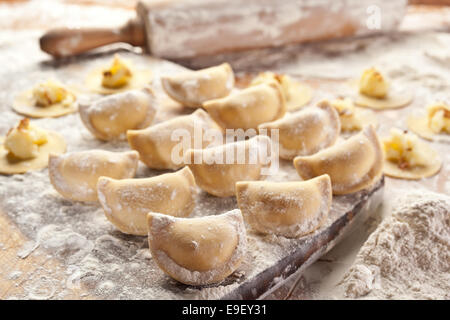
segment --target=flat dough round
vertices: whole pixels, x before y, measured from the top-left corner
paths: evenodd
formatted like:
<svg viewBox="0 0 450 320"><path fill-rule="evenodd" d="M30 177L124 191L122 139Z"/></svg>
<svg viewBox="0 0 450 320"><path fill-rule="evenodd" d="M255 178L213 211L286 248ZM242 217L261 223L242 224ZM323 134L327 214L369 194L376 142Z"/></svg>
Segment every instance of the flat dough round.
<svg viewBox="0 0 450 320"><path fill-rule="evenodd" d="M378 110L399 108L403 107L411 103L413 99L413 94L405 89L401 89L393 87L388 94L388 96L382 99L373 98L358 92L354 100L354 101L358 106L365 107Z"/></svg>
<svg viewBox="0 0 450 320"><path fill-rule="evenodd" d="M298 109L308 104L312 100L313 92L312 88L306 84L299 82L295 80L291 80L292 86L290 93L290 98L286 99L286 103L287 111L293 111Z"/></svg>
<svg viewBox="0 0 450 320"><path fill-rule="evenodd" d="M408 129L425 139L430 141L434 141L450 143L450 134L444 133L435 133L429 128L428 124L428 120L427 116L410 116L407 121Z"/></svg>
<svg viewBox="0 0 450 320"><path fill-rule="evenodd" d="M20 160L10 156L8 150L5 149L3 145L4 137L0 137L0 173L5 174L13 174L24 173L29 171L42 169L48 166L48 157L50 153L55 154L63 154L66 150L66 144L64 138L58 133L51 131L46 131L48 136L48 141L39 147L39 155L35 158L24 160Z"/></svg>
<svg viewBox="0 0 450 320"><path fill-rule="evenodd" d="M430 163L426 166L418 166L408 169L403 169L399 168L395 162L385 159L383 171L385 175L396 178L411 180L416 180L433 176L440 171L442 165L442 161L436 151L423 142L419 141L420 147L427 156Z"/></svg>
<svg viewBox="0 0 450 320"><path fill-rule="evenodd" d="M106 95L125 91L133 89L140 89L151 83L152 77L152 72L149 70L137 69L132 66L131 65L130 70L132 72L132 76L128 84L118 88L107 88L102 85L102 78L104 67L100 67L91 71L88 75L85 80L86 87L92 92Z"/></svg>
<svg viewBox="0 0 450 320"><path fill-rule="evenodd" d="M14 111L22 115L34 118L43 118L58 117L78 111L77 110L78 105L75 98L73 102L69 105L65 106L61 103L56 103L46 107L35 106L35 101L33 97L32 90L28 90L18 94L14 99L12 107Z"/></svg>

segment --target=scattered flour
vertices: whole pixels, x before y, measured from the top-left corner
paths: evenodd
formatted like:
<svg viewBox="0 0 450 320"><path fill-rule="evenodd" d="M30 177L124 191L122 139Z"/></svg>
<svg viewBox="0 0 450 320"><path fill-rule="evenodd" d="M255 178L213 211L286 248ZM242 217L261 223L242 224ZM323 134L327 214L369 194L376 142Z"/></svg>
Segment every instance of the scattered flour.
<svg viewBox="0 0 450 320"><path fill-rule="evenodd" d="M359 252L353 265L348 272L340 285L346 297L350 298L379 299L450 299L450 196L428 192L411 192L399 198L392 215L386 218L370 236Z"/></svg>

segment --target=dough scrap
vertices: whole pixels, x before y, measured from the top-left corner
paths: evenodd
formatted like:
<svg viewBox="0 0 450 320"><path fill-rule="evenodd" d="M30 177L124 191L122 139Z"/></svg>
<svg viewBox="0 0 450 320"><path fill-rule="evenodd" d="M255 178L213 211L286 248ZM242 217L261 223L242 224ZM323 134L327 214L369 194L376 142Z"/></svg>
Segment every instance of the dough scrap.
<svg viewBox="0 0 450 320"><path fill-rule="evenodd" d="M266 136L256 136L248 140L235 142L213 147L209 147L205 149L189 149L186 154L188 161L188 165L194 175L197 185L202 189L208 193L218 197L227 197L235 195L235 186L236 182L241 181L258 180L261 174L261 170L267 163L268 158L262 159L262 156L256 156L252 159L249 154L262 154L263 149L268 156L272 140ZM231 163L227 163L227 158L234 153ZM238 162L240 158L238 154L242 155L242 161ZM196 159L200 160L196 164ZM222 163L217 163L217 159Z"/></svg>
<svg viewBox="0 0 450 320"><path fill-rule="evenodd" d="M197 108L201 107L203 103L209 100L226 97L234 87L234 74L231 66L227 63L222 63L224 64L196 71L189 71L173 76L162 77L161 80L162 85L166 93L174 100L187 107L193 108Z"/></svg>
<svg viewBox="0 0 450 320"><path fill-rule="evenodd" d="M90 132L97 138L105 141L112 140L125 139L126 131L130 129L140 129L145 128L150 125L154 118L156 113L156 98L152 90L148 87L140 90L132 90L111 95L101 98L91 104L80 104L80 116L83 123Z"/></svg>
<svg viewBox="0 0 450 320"><path fill-rule="evenodd" d="M341 143L330 147L310 156L299 156L294 159L294 165L299 175L304 179L309 179L324 174L329 174L332 183L333 195L346 194L356 192L369 187L381 178L383 169L383 149L373 126L367 126L359 133Z"/></svg>
<svg viewBox="0 0 450 320"><path fill-rule="evenodd" d="M100 176L105 176L117 179L133 178L136 172L138 164L138 153L135 151L113 152L102 150L90 150L70 153L63 155L55 155L51 154L48 160L50 181L54 187L64 198L77 201L97 201L97 181Z"/></svg>
<svg viewBox="0 0 450 320"><path fill-rule="evenodd" d="M195 128L202 131L202 147L208 146L211 142L206 140L205 132L215 132L219 135L222 135L222 130L203 109L199 109L189 115L177 117L167 121L162 122L141 130L127 130L127 138L131 148L138 151L141 159L149 168L160 169L177 169L184 166L184 155L188 148L179 150L178 155L181 161L178 163L172 159L172 152L174 148L180 145L184 140L180 142L179 137L171 138L177 128L180 134L184 133L189 135L188 139L189 147L194 146Z"/></svg>
<svg viewBox="0 0 450 320"><path fill-rule="evenodd" d="M195 204L195 196L197 192L194 177L188 166L176 172L164 174L154 177L138 179L123 179L119 180L106 177L99 177L97 185L97 189L99 201L103 208L106 218L122 232L134 235L147 235L148 231L147 220L147 214L150 212L157 212L178 217L186 217L190 215L194 208Z"/></svg>
<svg viewBox="0 0 450 320"><path fill-rule="evenodd" d="M292 238L303 236L312 232L319 228L327 219L331 205L332 197L331 181L329 175L324 175L305 181L279 182L257 181L244 181L236 183L236 195L239 208L243 214L246 222L251 225L253 229L264 234L274 234Z"/></svg>
<svg viewBox="0 0 450 320"><path fill-rule="evenodd" d="M340 124L339 117L335 109L330 105L328 101L322 101L316 106L303 109L294 113L288 113L282 118L272 122L264 123L257 127L261 135L263 129L267 129L267 134L270 135L272 129L278 129L279 139L279 154L281 158L291 160L296 156L313 154L324 148L328 147L334 144L338 137L341 129Z"/></svg>
<svg viewBox="0 0 450 320"><path fill-rule="evenodd" d="M215 121L224 129L256 129L259 124L275 120L280 118L286 113L286 106L279 82L273 81L268 81L258 85L252 86L231 94L225 98L212 100L205 102L203 106Z"/></svg>
<svg viewBox="0 0 450 320"><path fill-rule="evenodd" d="M196 286L220 283L237 269L243 260L247 247L246 232L242 215L238 209L222 214L196 218L179 218L157 213L148 213L149 245L152 256L159 267L172 278L182 283Z"/></svg>

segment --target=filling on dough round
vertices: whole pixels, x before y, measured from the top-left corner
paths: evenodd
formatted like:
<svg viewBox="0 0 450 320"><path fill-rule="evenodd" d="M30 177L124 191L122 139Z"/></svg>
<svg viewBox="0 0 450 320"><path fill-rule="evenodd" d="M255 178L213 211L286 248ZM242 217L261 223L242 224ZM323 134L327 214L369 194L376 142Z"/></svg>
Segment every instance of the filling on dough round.
<svg viewBox="0 0 450 320"><path fill-rule="evenodd" d="M13 104L13 110L20 114L35 118L56 117L68 114L77 111L76 95L58 82L54 80L47 80L49 81L40 83L32 89L22 92L15 97Z"/></svg>
<svg viewBox="0 0 450 320"><path fill-rule="evenodd" d="M275 80L280 84L282 93L285 99L287 111L290 111L298 109L304 106L310 102L312 98L312 91L311 87L296 80L287 75L283 74L278 74L271 72L262 72L251 81L250 85L257 85L269 81Z"/></svg>
<svg viewBox="0 0 450 320"><path fill-rule="evenodd" d="M330 103L336 110L338 112L341 125L341 132L353 132L360 131L366 126L372 124L375 128L379 125L375 114L368 110L364 111L359 108L355 106L351 98L345 98L341 97L334 100Z"/></svg>
<svg viewBox="0 0 450 320"><path fill-rule="evenodd" d="M439 102L429 105L427 108L427 115L423 116L410 116L408 119L408 128L415 133L423 138L431 141L436 140L450 141L450 107L447 103Z"/></svg>
<svg viewBox="0 0 450 320"><path fill-rule="evenodd" d="M143 70L135 68L130 62L124 60L117 55L115 55L112 62L109 66L95 69L90 73L88 75L86 79L86 85L89 90L96 93L105 94L110 94L133 89L139 89L150 83L152 74L150 70Z"/></svg>
<svg viewBox="0 0 450 320"><path fill-rule="evenodd" d="M383 139L383 145L385 156L384 173L389 176L406 179L419 179L429 177L436 174L441 168L442 162L437 153L425 143L419 140L416 135L401 130L396 128L392 128L389 137Z"/></svg>
<svg viewBox="0 0 450 320"><path fill-rule="evenodd" d="M48 157L50 153L60 154L64 153L66 149L66 145L62 136L55 132L46 130L30 125L28 118L21 120L17 127L13 128L8 132L7 136L1 139L0 152L0 173L7 174L23 173L28 171L41 169L47 167L48 163Z"/></svg>

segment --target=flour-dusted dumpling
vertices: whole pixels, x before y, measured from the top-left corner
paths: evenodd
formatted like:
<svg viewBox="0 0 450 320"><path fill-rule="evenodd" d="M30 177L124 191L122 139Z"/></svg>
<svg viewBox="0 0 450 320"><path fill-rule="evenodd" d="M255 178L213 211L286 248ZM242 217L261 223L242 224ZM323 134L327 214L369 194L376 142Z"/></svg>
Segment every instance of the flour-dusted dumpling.
<svg viewBox="0 0 450 320"><path fill-rule="evenodd" d="M62 155L50 155L49 160L49 174L50 180L55 189L65 198L78 201L97 201L97 181L100 176L105 176L117 179L122 179L134 177L138 164L139 156L136 151L114 152L99 150L90 150L88 151L75 152Z"/></svg>
<svg viewBox="0 0 450 320"><path fill-rule="evenodd" d="M304 179L310 179L319 175L328 174L331 179L334 194L346 194L358 191L369 187L381 178L383 166L383 153L381 145L373 126L368 126L363 129L363 131L339 144L330 147L310 156L299 156L294 159L294 164L299 175Z"/></svg>
<svg viewBox="0 0 450 320"><path fill-rule="evenodd" d="M121 231L128 234L139 235L145 235L148 233L147 222L147 214L150 212L157 212L178 217L186 217L190 215L195 205L195 196L197 192L194 178L189 168L186 167L176 172L164 174L154 177L138 179L124 179L118 180L106 177L100 177L97 184L97 189L99 201L103 208L107 219L112 223Z"/></svg>
<svg viewBox="0 0 450 320"><path fill-rule="evenodd" d="M279 83L275 81L269 81L246 88L221 99L210 100L204 103L203 106L217 123L226 129L256 129L259 124L275 120L280 118L286 113L286 104Z"/></svg>
<svg viewBox="0 0 450 320"><path fill-rule="evenodd" d="M223 214L194 218L179 218L157 213L148 213L149 247L153 258L159 267L172 278L182 283L190 285L207 285L221 282L238 268L245 255L247 245L246 232L241 212L237 209Z"/></svg>
<svg viewBox="0 0 450 320"><path fill-rule="evenodd" d="M127 135L128 141L132 149L139 151L140 158L148 167L156 169L177 169L184 166L184 152L198 144L203 148L214 142L207 138L206 132L210 134L222 135L222 130L209 116L204 110L200 109L189 115L177 117L141 130L128 130ZM195 127L201 134L195 143ZM182 147L185 142L187 144L186 148Z"/></svg>
<svg viewBox="0 0 450 320"><path fill-rule="evenodd" d="M186 156L188 165L193 173L198 186L208 193L218 197L227 197L235 195L235 184L239 181L245 181L260 180L261 170L269 161L268 156L271 148L270 139L266 136L257 136L248 140L229 143L219 146L202 149L192 149L188 150Z"/></svg>
<svg viewBox="0 0 450 320"><path fill-rule="evenodd" d="M278 129L279 141L279 154L281 158L291 160L296 156L313 154L324 148L334 144L339 135L341 129L340 125L339 116L334 108L330 105L328 101L322 101L315 107L309 107L297 112L287 114L282 118L272 122L264 123L258 126L259 131L261 135L263 129L267 130L266 134L270 135L272 129Z"/></svg>
<svg viewBox="0 0 450 320"><path fill-rule="evenodd" d="M244 181L236 183L236 194L238 205L246 221L256 231L266 234L272 234L281 235L287 237L298 237L312 232L321 226L326 221L331 206L332 196L332 191L330 178L327 174L305 181L276 182L262 181Z"/></svg>
<svg viewBox="0 0 450 320"><path fill-rule="evenodd" d="M234 74L232 69L228 63L224 63L220 65L196 71L189 71L173 76L167 76L161 78L162 85L167 94L176 101L187 107L196 108L201 107L204 101L225 97L230 93L234 86Z"/></svg>
<svg viewBox="0 0 450 320"><path fill-rule="evenodd" d="M79 105L80 116L87 129L96 137L101 140L106 140L124 139L127 130L144 128L150 125L154 118L156 113L156 99L152 90L148 87L141 90L133 90L115 94L101 98L91 104Z"/></svg>

